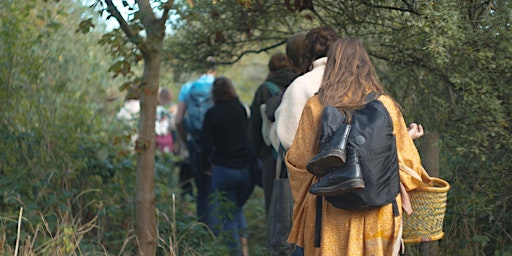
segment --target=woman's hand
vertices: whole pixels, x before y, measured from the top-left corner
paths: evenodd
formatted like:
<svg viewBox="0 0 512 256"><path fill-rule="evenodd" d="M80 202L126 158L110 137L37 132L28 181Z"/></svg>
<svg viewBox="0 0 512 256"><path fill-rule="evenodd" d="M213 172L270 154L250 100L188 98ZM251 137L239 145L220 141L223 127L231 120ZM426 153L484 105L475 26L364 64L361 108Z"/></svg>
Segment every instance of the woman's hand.
<svg viewBox="0 0 512 256"><path fill-rule="evenodd" d="M415 140L423 136L424 135L424 131L422 125L419 125L415 123L411 123L409 126L409 128L408 132L411 138L411 139Z"/></svg>

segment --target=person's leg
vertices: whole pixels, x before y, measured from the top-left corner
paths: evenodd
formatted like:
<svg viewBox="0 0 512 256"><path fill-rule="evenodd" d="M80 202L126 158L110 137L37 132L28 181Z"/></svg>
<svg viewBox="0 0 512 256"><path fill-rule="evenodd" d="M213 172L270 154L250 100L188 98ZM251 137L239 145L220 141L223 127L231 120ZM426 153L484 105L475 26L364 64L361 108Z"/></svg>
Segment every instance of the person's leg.
<svg viewBox="0 0 512 256"><path fill-rule="evenodd" d="M240 208L238 222L238 231L240 239L241 250L242 256L249 256L248 238L247 225L246 219L242 208L250 195L253 189L251 186L252 184L251 179L250 172L249 168L245 168L241 173L239 182L237 188L237 192L239 204L238 205Z"/></svg>
<svg viewBox="0 0 512 256"><path fill-rule="evenodd" d="M254 190L254 184L252 183L251 176L251 172L249 167L240 170L240 174L236 188L236 197L238 204L239 207L242 208L248 200L249 198L252 194Z"/></svg>
<svg viewBox="0 0 512 256"><path fill-rule="evenodd" d="M263 165L262 172L263 178L262 178L264 194L265 204L265 208L267 215L269 208L270 202L276 171L276 161L273 157L272 155L263 160Z"/></svg>
<svg viewBox="0 0 512 256"><path fill-rule="evenodd" d="M242 249L240 236L239 231L239 223L241 222L240 218L244 215L241 213L241 209L235 206L237 208L233 210L235 211L231 211L232 215L228 216L224 219L224 228L223 232L225 232L226 238L228 243L227 243L232 253L231 255L241 255Z"/></svg>
<svg viewBox="0 0 512 256"><path fill-rule="evenodd" d="M196 201L196 205L198 221L204 223L208 225L209 213L209 204L208 199L210 192L211 184L211 180L210 175L206 174L204 170L199 170L199 164L200 154L197 148L198 142L194 143L193 141L189 141L189 154L190 164L192 169L195 174L195 178L194 178L197 190Z"/></svg>
<svg viewBox="0 0 512 256"><path fill-rule="evenodd" d="M238 219L238 227L240 240L242 256L249 256L248 238L247 227L247 223L242 209L241 208L240 215L241 215Z"/></svg>
<svg viewBox="0 0 512 256"><path fill-rule="evenodd" d="M189 195L193 197L193 189L192 182L194 175L194 174L191 167L189 163L189 159L185 159L180 162L179 171L179 181L181 189L181 195L183 199L186 195Z"/></svg>
<svg viewBox="0 0 512 256"><path fill-rule="evenodd" d="M223 236L226 240L227 244L233 253L232 255L240 255L240 248L239 223L246 220L239 219L243 216L241 209L238 205L238 189L241 178L243 175L247 180L248 170L245 168L240 169L218 166L212 166L212 189L217 197L215 206L218 207L211 211L211 224L215 231L218 227L223 231L219 232L213 232ZM223 206L218 200L222 198L225 203L226 199L230 205Z"/></svg>
<svg viewBox="0 0 512 256"><path fill-rule="evenodd" d="M197 198L196 196L197 204L197 214L199 221L208 224L207 219L208 221L209 215L209 201L211 177L203 171L199 171L195 178L197 190Z"/></svg>

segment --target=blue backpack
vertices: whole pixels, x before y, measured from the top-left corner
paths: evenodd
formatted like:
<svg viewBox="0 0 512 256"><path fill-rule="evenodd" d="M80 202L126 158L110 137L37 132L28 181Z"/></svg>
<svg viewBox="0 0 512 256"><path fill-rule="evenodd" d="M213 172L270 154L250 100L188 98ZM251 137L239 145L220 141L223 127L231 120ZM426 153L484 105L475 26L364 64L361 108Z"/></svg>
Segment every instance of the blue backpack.
<svg viewBox="0 0 512 256"><path fill-rule="evenodd" d="M186 106L187 112L184 123L186 131L194 137L198 137L200 134L205 114L208 109L212 107L213 103L211 96L211 90L214 79L212 76L202 75L197 81L193 82L190 90L184 101Z"/></svg>

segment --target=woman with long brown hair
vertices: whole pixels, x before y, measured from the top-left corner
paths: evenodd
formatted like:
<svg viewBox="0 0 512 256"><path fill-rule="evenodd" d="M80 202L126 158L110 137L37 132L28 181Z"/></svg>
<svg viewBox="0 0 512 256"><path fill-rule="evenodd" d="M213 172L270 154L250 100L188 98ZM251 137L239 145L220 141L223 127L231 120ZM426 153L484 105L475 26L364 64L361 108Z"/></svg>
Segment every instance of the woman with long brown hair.
<svg viewBox="0 0 512 256"><path fill-rule="evenodd" d="M286 162L290 175L291 190L295 201L293 224L288 241L304 249L304 255L352 256L357 255L398 255L401 243L402 217L402 206L408 209L408 200L403 200L398 191L394 196L393 203L366 210L349 210L337 208L321 196L321 224L317 224L317 196L310 192L311 186L319 181L318 177L307 171L306 165L319 152L318 137L321 127L323 110L327 106L336 107L349 121L351 111L361 109L366 105L369 95L376 95L376 100L380 102L389 114L392 133L396 140L397 171L401 180L394 185L403 187L403 193L424 185L423 179L428 181L428 177L423 177L419 154L410 136L399 106L384 90L377 76L368 54L362 42L355 38L343 38L336 41L331 47L319 92L308 101L303 111L295 137L286 157ZM321 237L315 242L315 232L319 227Z"/></svg>

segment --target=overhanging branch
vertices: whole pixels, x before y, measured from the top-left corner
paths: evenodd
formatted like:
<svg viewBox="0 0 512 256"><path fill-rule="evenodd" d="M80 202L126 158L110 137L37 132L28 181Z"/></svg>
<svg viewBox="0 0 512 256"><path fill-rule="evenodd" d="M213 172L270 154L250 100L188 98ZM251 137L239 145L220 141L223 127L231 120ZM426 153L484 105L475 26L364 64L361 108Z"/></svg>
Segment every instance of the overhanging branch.
<svg viewBox="0 0 512 256"><path fill-rule="evenodd" d="M167 20L169 16L170 8L171 10L174 4L174 0L169 0L161 6L165 9L163 9L163 14L160 20L160 25L164 25Z"/></svg>
<svg viewBox="0 0 512 256"><path fill-rule="evenodd" d="M110 14L119 22L120 26L120 27L125 33L130 41L138 45L140 39L136 31L131 28L128 24L126 20L123 18L121 14L117 8L113 3L112 0L104 0L107 5L107 9Z"/></svg>
<svg viewBox="0 0 512 256"><path fill-rule="evenodd" d="M232 61L228 62L220 62L217 64L225 65L229 65L233 64L237 62L245 55L251 53L255 53L255 54L268 51L269 50L276 48L286 43L286 40L284 40L277 43L267 47L257 50L250 50L244 51L238 55L236 59Z"/></svg>

